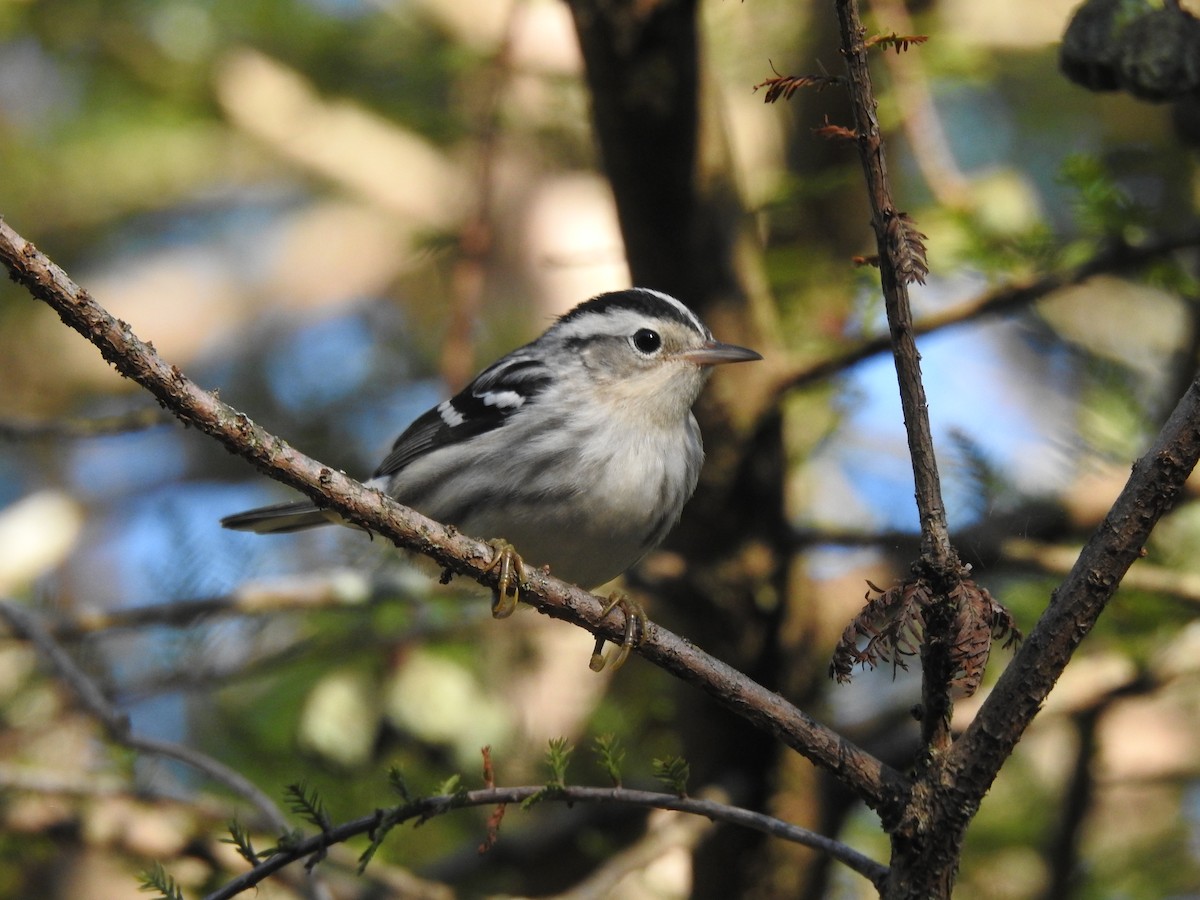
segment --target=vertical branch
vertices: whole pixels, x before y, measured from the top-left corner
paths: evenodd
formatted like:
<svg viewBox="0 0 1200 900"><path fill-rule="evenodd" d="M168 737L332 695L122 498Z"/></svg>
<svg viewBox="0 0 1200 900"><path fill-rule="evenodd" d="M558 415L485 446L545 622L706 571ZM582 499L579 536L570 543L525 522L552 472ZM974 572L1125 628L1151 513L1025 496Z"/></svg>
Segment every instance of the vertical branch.
<svg viewBox="0 0 1200 900"><path fill-rule="evenodd" d="M921 646L922 680L922 696L920 713L922 746L934 752L946 751L952 743L950 724L953 713L953 702L949 687L955 676L956 664L954 658L952 640L955 611L953 604L944 601L932 604L925 613L925 638Z"/></svg>
<svg viewBox="0 0 1200 900"><path fill-rule="evenodd" d="M906 214L895 209L888 177L884 147L878 119L857 0L835 0L843 53L845 57L858 147L866 178L878 251L878 259L909 452L914 475L915 497L920 519L922 553L914 574L928 578L936 600L926 611L922 650L922 732L925 746L935 753L946 750L951 744L950 725L952 702L949 689L957 667L954 655L956 609L947 595L964 573L950 540L922 378L907 284L923 281L927 268L922 237Z"/></svg>
<svg viewBox="0 0 1200 900"><path fill-rule="evenodd" d="M920 517L923 559L938 571L949 572L958 570L957 557L951 545L936 462L906 284L923 280L926 270L922 239L906 215L894 208L864 42L865 30L860 19L856 0L836 0L843 52L846 62L859 151L865 172L879 254L879 266L916 489L916 500Z"/></svg>

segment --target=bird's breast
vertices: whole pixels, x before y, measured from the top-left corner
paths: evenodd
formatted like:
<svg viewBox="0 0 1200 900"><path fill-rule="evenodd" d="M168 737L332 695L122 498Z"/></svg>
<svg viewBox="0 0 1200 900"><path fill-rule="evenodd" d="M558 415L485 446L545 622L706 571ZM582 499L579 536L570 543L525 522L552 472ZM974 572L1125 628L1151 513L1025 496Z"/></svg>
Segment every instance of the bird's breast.
<svg viewBox="0 0 1200 900"><path fill-rule="evenodd" d="M432 481L438 486L424 498L415 496L412 505L431 516L451 523L468 533L484 539L502 538L512 543L529 564L548 565L555 576L591 589L620 575L659 543L673 527L696 485L703 455L698 432L693 421L675 429L633 429L609 422L588 433L556 432L542 428L525 436L525 444L497 447L494 453L475 454L470 462L480 477L463 480L474 485L472 491L449 491L455 479L442 476ZM404 501L402 484L396 494Z"/></svg>

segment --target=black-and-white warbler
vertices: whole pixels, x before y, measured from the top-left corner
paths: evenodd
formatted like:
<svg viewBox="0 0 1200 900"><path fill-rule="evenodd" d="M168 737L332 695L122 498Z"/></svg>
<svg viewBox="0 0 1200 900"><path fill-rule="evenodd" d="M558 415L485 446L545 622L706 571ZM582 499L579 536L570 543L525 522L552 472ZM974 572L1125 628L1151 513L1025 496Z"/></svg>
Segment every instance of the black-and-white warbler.
<svg viewBox="0 0 1200 900"><path fill-rule="evenodd" d="M595 296L559 318L542 336L491 364L459 393L424 413L405 430L367 484L434 519L476 536L503 538L493 542L502 576L492 607L497 619L510 614L516 606L523 558L549 566L554 576L590 589L614 579L658 545L677 522L698 481L703 451L699 427L691 411L713 365L761 359L753 350L717 342L699 318L677 299L650 289L635 288ZM342 520L308 501L258 508L222 519L224 527L261 533L283 533ZM611 665L620 666L634 643L634 620L646 621L641 610L620 594L613 596L605 612L622 605L626 614L625 639ZM603 668L599 640L592 668Z"/></svg>

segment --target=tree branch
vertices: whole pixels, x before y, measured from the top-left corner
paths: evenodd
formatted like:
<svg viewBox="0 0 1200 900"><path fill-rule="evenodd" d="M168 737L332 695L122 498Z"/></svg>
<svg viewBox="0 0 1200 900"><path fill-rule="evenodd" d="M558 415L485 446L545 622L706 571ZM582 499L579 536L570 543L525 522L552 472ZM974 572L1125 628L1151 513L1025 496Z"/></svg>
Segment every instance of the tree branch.
<svg viewBox="0 0 1200 900"><path fill-rule="evenodd" d="M4 222L0 220L0 257L14 279L55 310L66 324L88 338L120 373L142 385L179 419L221 442L231 452L248 460L266 474L334 510L353 523L436 560L438 564L494 589L498 573L490 569L494 553L491 546L407 509L385 495L312 460L191 381L134 334L129 324L114 319L56 265ZM646 659L675 674L844 781L852 791L876 811L885 808L908 784L903 776L764 687L652 622L637 651ZM606 601L540 571L529 572L522 598L544 614L570 622L608 639L620 639L624 632L621 620L600 617Z"/></svg>
<svg viewBox="0 0 1200 900"><path fill-rule="evenodd" d="M862 26L855 0L838 0L836 5L854 115L857 144L866 178L878 251L881 280L892 343L906 431L914 475L923 542L923 556L940 569L957 569L957 560L950 541L934 450L907 288L908 283L923 280L927 270L921 237L905 214L895 208L888 177L883 141L876 113Z"/></svg>
<svg viewBox="0 0 1200 900"><path fill-rule="evenodd" d="M1121 583L1127 589L1164 595L1195 611L1200 605L1200 573L1143 562L1137 569L1130 569L1123 577ZM1028 565L1037 571L1064 576L1071 572L1079 557L1080 547L1044 543L1023 538L1010 538L1002 542L999 548L1004 560Z"/></svg>
<svg viewBox="0 0 1200 900"><path fill-rule="evenodd" d="M11 441L47 439L79 439L120 434L146 430L168 424L172 418L160 409L147 408L134 410L127 413L93 417L68 418L46 421L37 421L17 418L0 420L0 439Z"/></svg>
<svg viewBox="0 0 1200 900"><path fill-rule="evenodd" d="M811 831L763 814L711 800L666 793L619 788L560 786L551 789L540 785L482 789L419 799L391 810L385 810L338 825L289 845L207 896L204 900L227 900L258 884L287 865L320 853L330 846L364 834L373 834L380 827L389 827L412 820L422 821L463 808L525 803L536 798L536 802L593 803L617 803L629 806L678 811L706 817L711 820L750 829L824 852L880 887L887 875L887 867L841 843Z"/></svg>
<svg viewBox="0 0 1200 900"><path fill-rule="evenodd" d="M272 828L282 830L288 828L288 820L274 802L256 786L239 773L210 756L175 742L140 736L133 733L127 717L109 702L97 685L74 662L68 653L50 636L37 617L12 601L0 600L0 614L13 630L30 640L63 681L76 695L85 709L101 723L112 740L137 752L170 758L190 766L249 802Z"/></svg>
<svg viewBox="0 0 1200 900"><path fill-rule="evenodd" d="M1029 306L1065 288L1081 284L1098 275L1131 272L1180 250L1200 247L1200 231L1194 228L1175 235L1162 236L1137 245L1115 242L1102 247L1086 261L1064 272L1055 272L1001 285L947 309L925 315L913 323L912 332L918 337L986 317L1003 314ZM825 380L891 348L891 335L883 335L862 342L830 357L803 364L779 376L771 392L776 403L789 391Z"/></svg>
<svg viewBox="0 0 1200 900"><path fill-rule="evenodd" d="M1172 508L1200 457L1200 378L1190 386L1147 453L1135 463L1130 479L1102 523L1083 549L1066 579L1053 595L1049 606L1005 671L948 757L947 770L957 788L946 815L957 825L964 828L1004 762L1026 730L1083 639L1090 632L1161 517Z"/></svg>
<svg viewBox="0 0 1200 900"><path fill-rule="evenodd" d="M955 624L961 617L959 605L950 599L955 588L967 575L951 543L941 487L907 288L910 282L923 282L928 269L922 235L910 218L894 206L867 58L868 50L856 0L835 0L842 50L847 69L849 94L854 114L856 141L866 179L877 246L882 290L888 319L921 530L921 556L914 566L913 578L928 579L934 600L924 608L920 652L922 664L922 740L930 751L939 752L951 746L950 722L953 708L950 687L961 665L956 656Z"/></svg>

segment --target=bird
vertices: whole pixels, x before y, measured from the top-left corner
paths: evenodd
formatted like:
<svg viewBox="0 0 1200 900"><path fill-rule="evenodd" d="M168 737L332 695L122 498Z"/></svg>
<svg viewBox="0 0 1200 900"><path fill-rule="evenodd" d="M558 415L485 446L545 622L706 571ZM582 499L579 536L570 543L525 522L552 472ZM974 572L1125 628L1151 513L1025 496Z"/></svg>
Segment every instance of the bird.
<svg viewBox="0 0 1200 900"><path fill-rule="evenodd" d="M555 577L591 590L615 579L661 543L679 519L698 482L704 455L701 433L692 410L714 366L763 359L755 350L718 341L697 315L677 298L656 290L638 287L597 294L557 318L541 336L495 361L456 394L423 413L401 433L366 485L383 491L402 504L472 536L491 536L499 584L493 592L492 614L498 619L510 615L518 603L526 559L547 566ZM334 513L306 500L256 508L222 518L222 527L264 534L288 533L334 522L348 524ZM619 607L626 613L624 641L610 658L601 655L605 640L598 638L590 667L619 669L648 626L644 611L619 591L610 596L604 615Z"/></svg>

